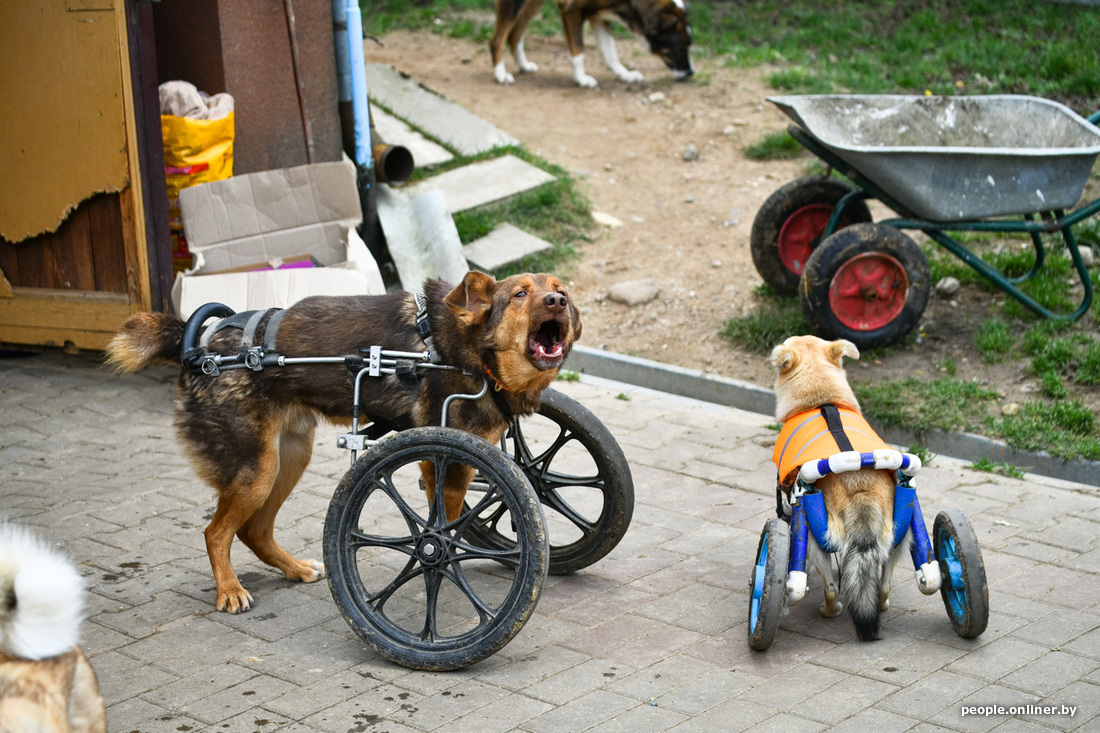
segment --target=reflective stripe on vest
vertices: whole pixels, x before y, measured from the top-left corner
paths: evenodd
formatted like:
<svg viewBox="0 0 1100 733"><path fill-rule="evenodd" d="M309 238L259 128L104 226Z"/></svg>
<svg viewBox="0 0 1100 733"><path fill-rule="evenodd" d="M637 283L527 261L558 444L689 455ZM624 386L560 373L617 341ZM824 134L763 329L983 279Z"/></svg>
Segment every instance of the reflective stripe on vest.
<svg viewBox="0 0 1100 733"><path fill-rule="evenodd" d="M772 459L777 467L780 483L785 486L791 485L802 465L811 461L825 459L843 451L830 430L822 411L818 408L798 414L786 420L774 446ZM836 408L852 450L864 453L889 447L877 434L860 414L847 408Z"/></svg>

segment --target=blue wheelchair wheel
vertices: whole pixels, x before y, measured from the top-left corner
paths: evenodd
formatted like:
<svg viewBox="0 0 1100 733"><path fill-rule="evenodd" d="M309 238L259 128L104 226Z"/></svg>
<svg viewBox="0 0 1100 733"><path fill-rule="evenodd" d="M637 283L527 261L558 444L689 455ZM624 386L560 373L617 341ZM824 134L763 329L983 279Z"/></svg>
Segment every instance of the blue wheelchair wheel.
<svg viewBox="0 0 1100 733"><path fill-rule="evenodd" d="M789 526L777 517L767 521L762 532L750 580L750 597L747 634L750 647L757 650L766 650L773 642L784 604L790 548L790 535Z"/></svg>
<svg viewBox="0 0 1100 733"><path fill-rule="evenodd" d="M964 514L955 508L937 514L933 530L934 554L939 563L942 578L941 593L947 613L956 633L965 638L974 638L983 633L987 626L989 613L988 598L988 587L983 560L973 528Z"/></svg>

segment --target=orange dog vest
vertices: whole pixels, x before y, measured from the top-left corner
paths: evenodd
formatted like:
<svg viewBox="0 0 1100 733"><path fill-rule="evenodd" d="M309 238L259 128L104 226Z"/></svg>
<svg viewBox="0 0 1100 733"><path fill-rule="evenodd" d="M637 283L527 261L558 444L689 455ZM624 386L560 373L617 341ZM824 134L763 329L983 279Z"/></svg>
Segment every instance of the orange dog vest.
<svg viewBox="0 0 1100 733"><path fill-rule="evenodd" d="M826 459L838 453L853 450L863 453L869 453L877 449L889 448L860 414L852 410L829 405L798 414L786 420L774 446L772 459L778 470L779 483L786 487L792 485L802 465L812 461Z"/></svg>

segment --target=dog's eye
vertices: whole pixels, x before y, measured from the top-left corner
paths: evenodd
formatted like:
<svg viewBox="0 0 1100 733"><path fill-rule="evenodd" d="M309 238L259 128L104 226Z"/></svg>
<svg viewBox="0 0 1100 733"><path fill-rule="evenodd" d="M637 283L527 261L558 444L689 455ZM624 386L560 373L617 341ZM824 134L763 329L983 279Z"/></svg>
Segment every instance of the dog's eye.
<svg viewBox="0 0 1100 733"><path fill-rule="evenodd" d="M523 290L519 290L521 291L516 292L513 297L519 299L523 298L527 296L527 292Z"/></svg>

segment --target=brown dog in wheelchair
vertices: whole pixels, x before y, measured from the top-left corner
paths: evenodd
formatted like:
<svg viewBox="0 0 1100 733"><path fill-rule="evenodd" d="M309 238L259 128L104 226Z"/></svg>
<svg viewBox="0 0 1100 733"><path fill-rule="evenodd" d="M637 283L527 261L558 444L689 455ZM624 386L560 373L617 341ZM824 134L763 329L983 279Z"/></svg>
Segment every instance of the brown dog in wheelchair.
<svg viewBox="0 0 1100 733"><path fill-rule="evenodd" d="M343 425L351 422L354 377L344 365L302 364L226 371L211 377L184 367L179 377L175 425L181 442L198 475L216 490L219 504L204 536L217 587L217 608L232 613L249 610L253 602L230 564L230 548L235 535L262 561L282 571L288 579L312 582L325 576L321 562L296 559L276 543L273 536L276 514L308 466L319 418ZM477 394L487 378L495 389L478 400L454 400L446 422L495 443L507 427L510 413L521 416L538 411L541 392L551 384L581 331L580 316L561 281L548 274L519 274L500 281L479 272L470 272L456 288L432 279L424 287L430 336L441 362L463 371L420 370L414 375L364 379L360 395L361 414L370 422L396 429L441 424L444 399L452 394ZM375 344L392 351L423 352L426 346L416 326L418 307L413 294L401 292L377 296L309 297L288 308L277 331L277 352L287 357L353 356ZM154 364L179 364L185 323L167 314L143 313L129 317L107 349L108 363L125 373ZM474 470L452 465L445 478L444 498L448 519L458 518ZM236 352L242 339L240 329L221 329L210 339L209 350L225 354ZM430 466L422 466L429 502L434 494L434 474ZM263 339L267 320L260 322L256 338Z"/></svg>

